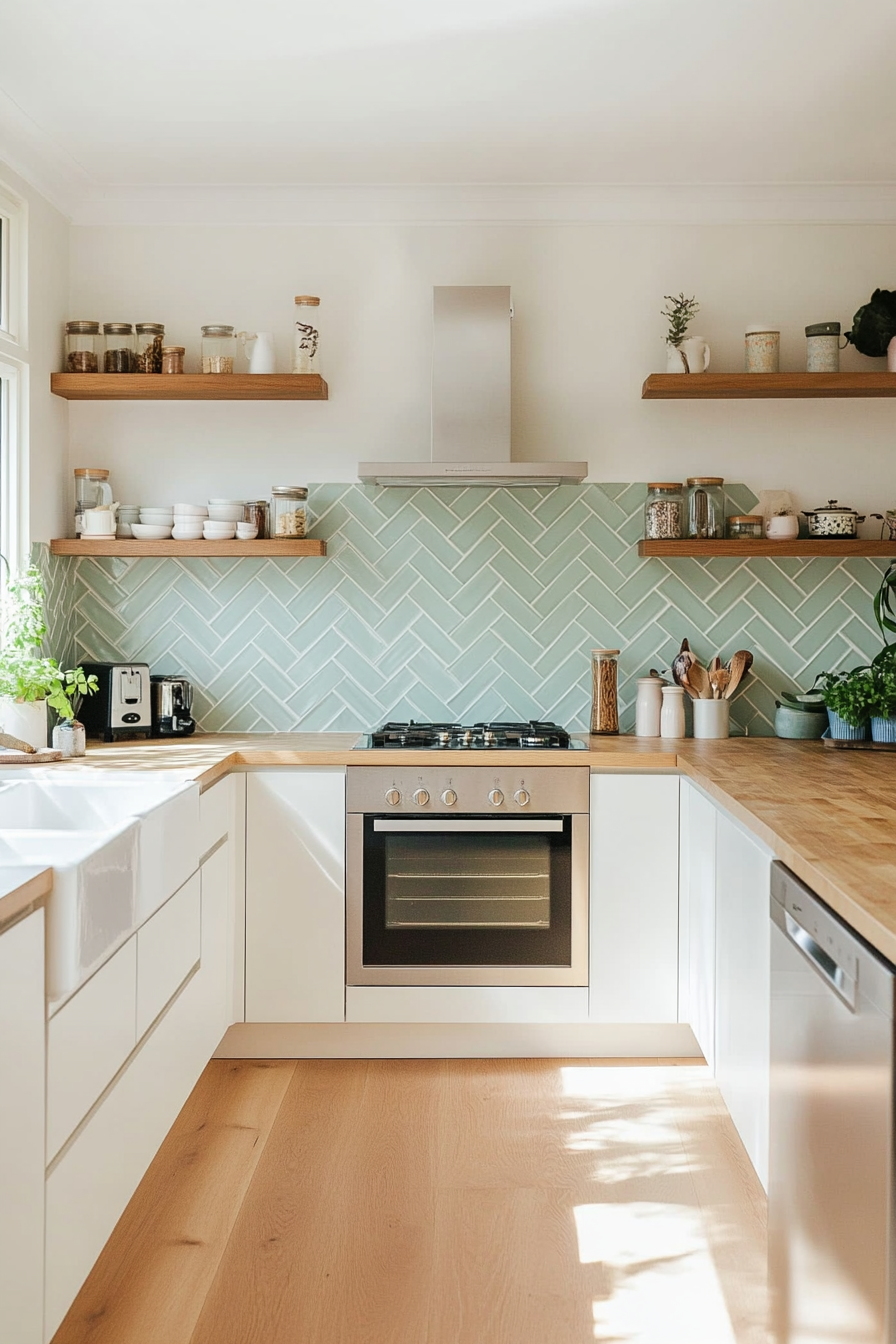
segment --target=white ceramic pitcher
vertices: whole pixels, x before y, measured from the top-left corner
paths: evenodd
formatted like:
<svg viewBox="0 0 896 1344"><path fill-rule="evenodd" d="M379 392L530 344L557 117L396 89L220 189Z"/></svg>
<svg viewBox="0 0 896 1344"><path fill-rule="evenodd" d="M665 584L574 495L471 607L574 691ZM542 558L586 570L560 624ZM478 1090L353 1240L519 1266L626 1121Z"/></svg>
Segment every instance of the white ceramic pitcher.
<svg viewBox="0 0 896 1344"><path fill-rule="evenodd" d="M684 338L678 346L668 346L667 373L687 373L694 374L706 372L709 368L711 351L705 339L698 336Z"/></svg>
<svg viewBox="0 0 896 1344"><path fill-rule="evenodd" d="M260 332L256 333L240 332L238 334L249 360L249 374L271 374L275 372L275 361L273 332Z"/></svg>

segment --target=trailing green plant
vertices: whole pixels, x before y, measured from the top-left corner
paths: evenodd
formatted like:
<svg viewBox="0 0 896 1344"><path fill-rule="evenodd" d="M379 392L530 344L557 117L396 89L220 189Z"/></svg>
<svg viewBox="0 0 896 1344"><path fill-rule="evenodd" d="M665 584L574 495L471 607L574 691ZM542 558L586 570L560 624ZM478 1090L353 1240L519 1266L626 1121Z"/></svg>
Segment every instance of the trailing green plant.
<svg viewBox="0 0 896 1344"><path fill-rule="evenodd" d="M833 673L821 672L816 679L813 689L821 689L825 706L852 727L857 728L866 724L872 715L877 714L877 695L872 670L869 666Z"/></svg>
<svg viewBox="0 0 896 1344"><path fill-rule="evenodd" d="M876 665L872 664L871 672L874 689L874 707L872 711L873 716L886 718L896 715L896 660L891 659Z"/></svg>
<svg viewBox="0 0 896 1344"><path fill-rule="evenodd" d="M880 586L873 600L874 615L883 637L885 645L889 645L888 632L896 634L896 561L892 561L883 575Z"/></svg>
<svg viewBox="0 0 896 1344"><path fill-rule="evenodd" d="M56 660L41 654L40 647L47 630L44 609L45 594L39 569L32 565L16 577L11 577L0 605L0 697L27 702L45 700L61 719L71 720L74 716L77 701L98 689L96 676L86 676L82 668L61 669Z"/></svg>
<svg viewBox="0 0 896 1344"><path fill-rule="evenodd" d="M687 298L682 291L677 297L668 295L664 296L668 303L669 307L661 311L661 315L667 319L669 325L666 340L669 345L677 347L685 337L689 324L699 310L699 305L694 297Z"/></svg>

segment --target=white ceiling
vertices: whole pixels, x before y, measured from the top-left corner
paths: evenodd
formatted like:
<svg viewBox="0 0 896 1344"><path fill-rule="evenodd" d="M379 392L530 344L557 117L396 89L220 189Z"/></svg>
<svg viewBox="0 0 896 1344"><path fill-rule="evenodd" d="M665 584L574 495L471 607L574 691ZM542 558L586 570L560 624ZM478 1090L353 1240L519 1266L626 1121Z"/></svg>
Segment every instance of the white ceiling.
<svg viewBox="0 0 896 1344"><path fill-rule="evenodd" d="M113 0L5 0L0 49L0 153L36 181L54 186L56 199L106 187L328 184L459 184L883 183L896 181L894 83L896 5L890 0L439 0L159 0L144 6Z"/></svg>

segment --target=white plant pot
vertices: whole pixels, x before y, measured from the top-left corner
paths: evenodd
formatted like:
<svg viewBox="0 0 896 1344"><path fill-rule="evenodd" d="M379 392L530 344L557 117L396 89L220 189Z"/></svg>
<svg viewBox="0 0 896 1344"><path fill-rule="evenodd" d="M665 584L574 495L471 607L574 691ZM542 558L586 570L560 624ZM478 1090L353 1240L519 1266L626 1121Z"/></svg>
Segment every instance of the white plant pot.
<svg viewBox="0 0 896 1344"><path fill-rule="evenodd" d="M47 708L45 700L26 702L0 698L0 730L27 742L36 749L43 749L47 747Z"/></svg>
<svg viewBox="0 0 896 1344"><path fill-rule="evenodd" d="M790 540L797 539L799 535L799 519L794 515L773 515L766 519L765 528L767 538L774 540Z"/></svg>

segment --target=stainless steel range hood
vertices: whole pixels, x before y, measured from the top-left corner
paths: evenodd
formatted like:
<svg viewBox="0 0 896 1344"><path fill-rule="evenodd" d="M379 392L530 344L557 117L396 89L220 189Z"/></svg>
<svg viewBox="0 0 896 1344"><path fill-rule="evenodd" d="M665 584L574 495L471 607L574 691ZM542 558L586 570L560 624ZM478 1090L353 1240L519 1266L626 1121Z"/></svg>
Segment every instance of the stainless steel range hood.
<svg viewBox="0 0 896 1344"><path fill-rule="evenodd" d="M432 430L431 460L424 462L360 462L359 477L365 483L400 486L545 486L580 483L588 472L588 462L515 462L511 460L510 408L511 390L511 294L508 286L460 287L434 287L433 301Z"/></svg>

